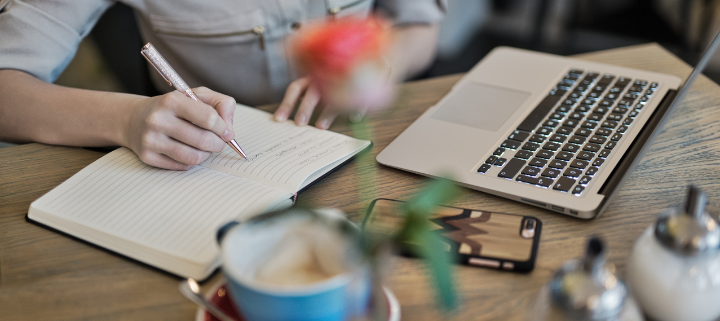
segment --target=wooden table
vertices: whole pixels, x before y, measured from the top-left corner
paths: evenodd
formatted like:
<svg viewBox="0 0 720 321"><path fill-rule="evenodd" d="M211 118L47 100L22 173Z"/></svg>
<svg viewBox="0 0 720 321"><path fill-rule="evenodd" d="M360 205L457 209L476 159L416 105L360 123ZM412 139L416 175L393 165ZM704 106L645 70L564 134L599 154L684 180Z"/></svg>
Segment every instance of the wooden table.
<svg viewBox="0 0 720 321"><path fill-rule="evenodd" d="M422 264L414 259L398 258L388 283L402 304L403 320L432 320L452 318L459 320L521 320L542 286L564 261L581 255L588 235L601 235L609 247L609 258L622 276L631 246L642 231L653 222L655 214L667 207L682 203L687 183L693 183L707 190L711 206L720 201L720 142L715 125L720 118L720 87L703 76L695 84L682 105L674 113L635 171L630 176L616 198L600 218L590 221L583 221L467 189L456 205L465 207L537 216L544 222L536 269L527 275L458 265L456 275L463 302L462 309L453 316L441 315L435 308L434 294L428 285ZM179 294L177 286L180 279L98 248L26 222L24 218L30 203L102 155L85 149L30 144L0 149L0 320L76 320L80 319L169 320L193 320L197 308ZM377 187L372 191L359 194L406 200L423 186L425 178L372 163L365 165L353 161L321 181L300 195L300 202L344 209L352 220L359 221L369 201L358 196L357 171L377 173ZM394 109L371 116L375 136L372 154L376 155L426 109L440 99L461 76L457 75L409 83L403 86ZM671 74L684 78L690 73L691 68L658 45L650 44L579 55L579 58ZM346 134L350 133L347 123L338 122L332 129ZM204 287L221 277L216 274Z"/></svg>

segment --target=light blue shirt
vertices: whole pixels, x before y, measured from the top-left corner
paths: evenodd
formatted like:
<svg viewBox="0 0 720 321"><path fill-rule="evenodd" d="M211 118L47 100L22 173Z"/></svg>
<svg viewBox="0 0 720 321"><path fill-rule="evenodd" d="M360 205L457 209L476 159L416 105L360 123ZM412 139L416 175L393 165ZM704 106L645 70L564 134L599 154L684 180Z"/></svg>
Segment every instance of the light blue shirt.
<svg viewBox="0 0 720 321"><path fill-rule="evenodd" d="M438 22L443 16L446 0L376 0L309 0L205 0L201 1L121 0L134 9L143 40L152 43L191 87L202 86L235 97L238 102L251 105L279 102L288 84L299 76L288 58L287 38L307 23L332 16L365 15L374 7L385 12L397 24L430 24ZM24 71L48 82L54 82L73 58L80 42L90 31L100 17L115 2L108 0L78 0L58 1L36 0L10 0L0 15L0 69L15 69ZM171 90L156 72L150 72L157 89Z"/></svg>

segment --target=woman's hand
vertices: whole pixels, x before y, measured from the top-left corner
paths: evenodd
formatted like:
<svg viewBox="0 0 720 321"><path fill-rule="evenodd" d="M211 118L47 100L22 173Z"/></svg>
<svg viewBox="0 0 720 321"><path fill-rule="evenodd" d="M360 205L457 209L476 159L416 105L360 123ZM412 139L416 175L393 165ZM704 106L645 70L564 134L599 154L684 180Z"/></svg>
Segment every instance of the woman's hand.
<svg viewBox="0 0 720 321"><path fill-rule="evenodd" d="M339 111L322 103L320 94L318 90L314 85L309 77L303 77L292 82L288 87L281 103L274 115L276 121L283 121L287 119L297 105L298 109L295 115L294 120L297 125L307 125L313 113L318 106L323 105L319 115L315 124L316 128L325 129L329 128L332 123L338 115Z"/></svg>
<svg viewBox="0 0 720 321"><path fill-rule="evenodd" d="M126 127L124 146L131 148L140 158L144 162L153 166L176 170L186 170L208 158L212 152L219 152L223 150L226 142L234 138L232 123L236 104L233 98L213 91L203 87L193 89L201 102L189 98L177 91L173 91L164 95L138 100L133 108L129 123Z"/></svg>

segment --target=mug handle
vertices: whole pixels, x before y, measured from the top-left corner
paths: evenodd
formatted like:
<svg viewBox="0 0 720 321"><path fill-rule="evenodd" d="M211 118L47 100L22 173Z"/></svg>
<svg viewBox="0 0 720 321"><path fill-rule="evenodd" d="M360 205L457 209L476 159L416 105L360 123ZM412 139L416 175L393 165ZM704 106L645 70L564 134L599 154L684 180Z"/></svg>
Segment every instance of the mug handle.
<svg viewBox="0 0 720 321"><path fill-rule="evenodd" d="M216 240L218 245L221 245L221 243L228 231L230 230L237 225L241 224L240 223L236 221L232 221L225 224L218 229L216 233Z"/></svg>

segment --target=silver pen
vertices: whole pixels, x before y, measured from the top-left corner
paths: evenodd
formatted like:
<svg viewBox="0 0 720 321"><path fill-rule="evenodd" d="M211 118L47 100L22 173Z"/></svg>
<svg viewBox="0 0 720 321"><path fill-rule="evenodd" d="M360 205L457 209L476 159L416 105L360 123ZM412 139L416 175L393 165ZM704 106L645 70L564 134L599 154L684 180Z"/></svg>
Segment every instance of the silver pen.
<svg viewBox="0 0 720 321"><path fill-rule="evenodd" d="M142 47L141 53L148 61L159 73L164 78L166 82L177 90L183 93L188 97L196 101L200 101L192 90L177 73L167 62L151 43L148 43ZM232 139L226 143L240 155L247 160L247 156L234 139Z"/></svg>

